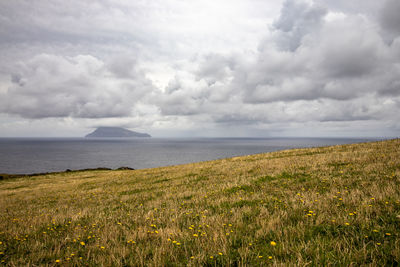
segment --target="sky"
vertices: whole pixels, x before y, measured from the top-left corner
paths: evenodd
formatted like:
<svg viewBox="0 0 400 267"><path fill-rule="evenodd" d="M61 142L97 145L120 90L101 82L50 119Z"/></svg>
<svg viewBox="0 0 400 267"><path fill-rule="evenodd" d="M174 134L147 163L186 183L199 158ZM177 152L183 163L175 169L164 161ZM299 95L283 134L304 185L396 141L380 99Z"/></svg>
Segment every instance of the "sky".
<svg viewBox="0 0 400 267"><path fill-rule="evenodd" d="M400 131L400 1L396 0L162 0L106 0L102 1L24 0L0 0L0 137L66 137L83 136L99 126L115 126L148 133L157 137L271 137L284 136L331 137L398 137Z"/></svg>

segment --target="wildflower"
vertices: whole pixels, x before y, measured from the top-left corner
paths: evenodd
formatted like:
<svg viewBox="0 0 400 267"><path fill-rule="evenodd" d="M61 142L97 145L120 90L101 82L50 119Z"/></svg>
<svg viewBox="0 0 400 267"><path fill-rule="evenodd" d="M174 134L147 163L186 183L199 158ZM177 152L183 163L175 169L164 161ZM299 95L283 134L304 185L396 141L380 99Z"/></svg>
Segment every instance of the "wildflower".
<svg viewBox="0 0 400 267"><path fill-rule="evenodd" d="M272 241L270 242L271 246L276 246L278 244L276 242Z"/></svg>
<svg viewBox="0 0 400 267"><path fill-rule="evenodd" d="M102 249L105 249L105 247L103 246L99 247Z"/></svg>
<svg viewBox="0 0 400 267"><path fill-rule="evenodd" d="M60 259L59 261L58 259L54 262L59 263L60 263Z"/></svg>
<svg viewBox="0 0 400 267"><path fill-rule="evenodd" d="M348 226L351 224L347 222L346 221L345 225Z"/></svg>
<svg viewBox="0 0 400 267"><path fill-rule="evenodd" d="M210 255L210 259L213 259L215 257L211 256Z"/></svg>
<svg viewBox="0 0 400 267"><path fill-rule="evenodd" d="M390 236L392 234L390 233L385 233L386 236Z"/></svg>
<svg viewBox="0 0 400 267"><path fill-rule="evenodd" d="M85 242L82 241L79 243L83 246L85 246Z"/></svg>
<svg viewBox="0 0 400 267"><path fill-rule="evenodd" d="M218 255L222 256L224 254L221 252L219 252Z"/></svg>
<svg viewBox="0 0 400 267"><path fill-rule="evenodd" d="M263 258L263 256L261 255L259 255L258 258Z"/></svg>
<svg viewBox="0 0 400 267"><path fill-rule="evenodd" d="M378 242L377 245L380 246L382 244Z"/></svg>
<svg viewBox="0 0 400 267"><path fill-rule="evenodd" d="M373 232L379 232L379 230L375 229L374 228Z"/></svg>
<svg viewBox="0 0 400 267"><path fill-rule="evenodd" d="M268 259L272 259L274 257L270 256L269 255Z"/></svg>

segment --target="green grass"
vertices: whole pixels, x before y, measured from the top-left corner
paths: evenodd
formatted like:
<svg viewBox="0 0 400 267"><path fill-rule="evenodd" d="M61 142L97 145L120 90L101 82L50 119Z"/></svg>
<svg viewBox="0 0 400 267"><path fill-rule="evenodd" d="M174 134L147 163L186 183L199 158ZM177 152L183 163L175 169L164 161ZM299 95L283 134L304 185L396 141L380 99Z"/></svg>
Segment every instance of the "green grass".
<svg viewBox="0 0 400 267"><path fill-rule="evenodd" d="M291 150L184 165L142 170L93 170L50 174L28 177L5 176L0 182L0 265L13 266L54 266L58 265L71 266L83 265L96 266L203 266L322 265L381 265L398 266L400 258L400 139L388 141L329 147Z"/></svg>

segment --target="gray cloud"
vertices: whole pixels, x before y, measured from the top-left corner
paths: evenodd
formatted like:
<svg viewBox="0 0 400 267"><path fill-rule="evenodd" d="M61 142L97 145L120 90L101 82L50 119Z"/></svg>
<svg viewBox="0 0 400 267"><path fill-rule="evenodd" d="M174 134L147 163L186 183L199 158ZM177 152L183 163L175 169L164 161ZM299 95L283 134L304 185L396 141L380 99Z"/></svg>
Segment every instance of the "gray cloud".
<svg viewBox="0 0 400 267"><path fill-rule="evenodd" d="M392 36L396 37L400 35L400 2L396 0L385 0L382 10L381 15L380 13L381 24L384 29L392 33Z"/></svg>
<svg viewBox="0 0 400 267"><path fill-rule="evenodd" d="M196 74L198 80L203 79L207 81L208 85L212 85L218 82L223 82L230 74L230 72L234 69L235 65L235 59L232 57L227 57L222 55L216 54L208 54L203 57L199 63L198 62L199 67Z"/></svg>
<svg viewBox="0 0 400 267"><path fill-rule="evenodd" d="M258 134L265 129L279 131L308 132L307 127L336 131L363 132L371 125L373 133L393 132L400 128L397 118L400 107L400 60L399 3L395 0L377 1L373 0L355 1L334 0L218 1L184 2L175 0L123 3L119 1L83 2L48 1L44 0L34 5L26 1L0 2L0 112L5 116L28 118L36 121L71 120L86 127L96 125L144 126L159 132L205 130L230 135L234 129L250 129Z"/></svg>
<svg viewBox="0 0 400 267"><path fill-rule="evenodd" d="M306 2L292 0L288 0L284 2L280 16L275 22L273 26L278 32L277 40L279 48L292 51L296 50L299 46L303 37L311 32L318 30L323 18L327 12L326 8L315 4L311 5Z"/></svg>
<svg viewBox="0 0 400 267"><path fill-rule="evenodd" d="M52 55L41 54L26 62L21 62L15 66L15 71L12 75L12 84L4 94L0 94L1 98L1 111L11 114L16 114L26 118L67 117L93 118L131 116L136 103L154 90L152 83L139 72L135 71L132 64L127 67L131 79L124 79L113 64L109 66L100 60L92 56L84 55L73 57L64 57Z"/></svg>
<svg viewBox="0 0 400 267"><path fill-rule="evenodd" d="M186 115L208 114L216 124L258 124L262 123L318 121L322 122L383 120L393 118L394 113L387 110L397 110L396 105L392 104L384 106L379 104L388 101L387 95L398 97L399 92L398 59L393 57L395 53L392 45L386 44L376 27L370 27L375 22L359 14L349 13L334 20L326 20L325 16L329 13L329 7L305 2L295 2L290 0L285 2L280 17L275 21L273 34L260 43L258 52L251 55L252 59L244 60L236 55L225 56L212 54L203 57L196 75L197 81L206 81L205 85L197 84L198 90L179 85L179 95L175 87L173 94L169 90L163 95L164 101L158 103L163 113L170 115ZM214 91L225 91L223 103L215 101L211 96ZM217 81L222 85L218 89L213 86ZM206 97L196 97L202 92Z"/></svg>

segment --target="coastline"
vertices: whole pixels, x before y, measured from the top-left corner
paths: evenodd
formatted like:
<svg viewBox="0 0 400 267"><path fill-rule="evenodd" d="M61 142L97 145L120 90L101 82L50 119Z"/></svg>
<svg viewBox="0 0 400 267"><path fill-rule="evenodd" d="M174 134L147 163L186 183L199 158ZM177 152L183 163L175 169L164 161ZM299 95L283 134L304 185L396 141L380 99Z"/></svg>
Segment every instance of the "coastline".
<svg viewBox="0 0 400 267"><path fill-rule="evenodd" d="M73 172L96 171L101 171L124 170L136 170L135 168L123 166L118 168L98 167L93 168L71 169L66 169L62 171L51 171L28 173L24 174L12 173L0 173L0 180L5 180L15 178L29 177L45 175L61 174L69 172ZM365 142L360 142L344 144L331 145L310 147L305 147L285 149L265 152L246 155L241 155L223 158L214 159L194 162L185 163L153 167L149 168L143 168L145 169L149 169L167 167L184 165L188 164L199 163L218 160L225 160L233 158L249 156L257 155L261 155L271 153L283 151L288 151L298 149L309 149L316 148L333 147L347 145L351 145L369 143L387 141L399 139L400 138L395 138L378 140L375 138ZM232 139L232 138L223 138L226 139ZM354 140L358 140L355 137ZM109 138L104 140L110 140ZM233 138L234 140L238 138ZM79 140L83 138L77 139Z"/></svg>
<svg viewBox="0 0 400 267"><path fill-rule="evenodd" d="M114 169L103 167L100 167L96 168L91 168L72 170L68 169L64 171L52 172L35 173L29 174L12 174L0 173L0 180L5 180L15 178L31 177L36 176L49 175L53 175L67 173L74 172L74 173L78 172L93 171L109 171L116 170L114 171L121 170L135 170L134 168L126 167L121 167Z"/></svg>

